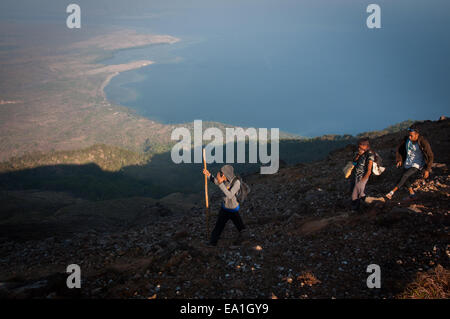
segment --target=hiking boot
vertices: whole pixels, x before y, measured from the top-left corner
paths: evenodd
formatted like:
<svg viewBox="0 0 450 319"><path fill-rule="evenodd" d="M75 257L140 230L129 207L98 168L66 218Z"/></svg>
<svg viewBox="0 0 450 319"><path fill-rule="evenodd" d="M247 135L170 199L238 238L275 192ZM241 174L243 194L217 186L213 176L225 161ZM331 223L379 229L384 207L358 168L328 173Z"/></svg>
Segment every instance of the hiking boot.
<svg viewBox="0 0 450 319"><path fill-rule="evenodd" d="M358 199L351 202L351 210L355 212L356 211L357 213L360 209L360 200Z"/></svg>

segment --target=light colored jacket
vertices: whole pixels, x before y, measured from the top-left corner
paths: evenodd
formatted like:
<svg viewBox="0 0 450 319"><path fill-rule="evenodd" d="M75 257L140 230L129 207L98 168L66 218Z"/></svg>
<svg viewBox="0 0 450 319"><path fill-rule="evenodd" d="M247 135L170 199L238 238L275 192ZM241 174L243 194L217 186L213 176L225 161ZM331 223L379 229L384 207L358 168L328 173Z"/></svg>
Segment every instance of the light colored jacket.
<svg viewBox="0 0 450 319"><path fill-rule="evenodd" d="M236 178L236 179L232 188L230 190L231 183L227 181L220 184L218 183L216 178L215 177L214 182L217 186L218 185L222 192L224 193L225 197L223 198L224 202L224 207L228 209L235 209L239 204L238 199L237 201L236 195L240 188L240 183L239 179Z"/></svg>
<svg viewBox="0 0 450 319"><path fill-rule="evenodd" d="M234 168L230 165L225 165L221 168L221 172L227 177L227 181L223 182L224 183L219 184L216 178L211 175L211 180L221 189L225 196L223 199L224 201L224 207L227 209L234 209L238 207L239 203L236 197L236 195L239 190L241 185L240 181L234 174ZM230 186L232 185L234 179L233 187Z"/></svg>

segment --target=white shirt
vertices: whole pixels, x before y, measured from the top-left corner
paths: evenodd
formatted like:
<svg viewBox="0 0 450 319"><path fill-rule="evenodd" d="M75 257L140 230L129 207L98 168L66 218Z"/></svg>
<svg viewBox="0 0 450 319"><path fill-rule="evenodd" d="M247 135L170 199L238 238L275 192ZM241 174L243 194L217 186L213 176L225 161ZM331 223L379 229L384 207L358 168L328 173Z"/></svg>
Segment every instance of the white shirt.
<svg viewBox="0 0 450 319"><path fill-rule="evenodd" d="M406 143L407 152L404 166L407 170L409 168L414 167L418 169L422 169L425 163L424 161L424 157L419 145L418 142L414 143L409 140L411 139L408 139Z"/></svg>

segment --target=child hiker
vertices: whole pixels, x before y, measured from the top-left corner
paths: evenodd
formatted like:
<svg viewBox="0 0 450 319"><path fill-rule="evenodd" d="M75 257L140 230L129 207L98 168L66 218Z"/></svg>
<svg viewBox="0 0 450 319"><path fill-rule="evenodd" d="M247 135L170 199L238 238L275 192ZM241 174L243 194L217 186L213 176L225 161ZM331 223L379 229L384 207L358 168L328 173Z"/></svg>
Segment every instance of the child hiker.
<svg viewBox="0 0 450 319"><path fill-rule="evenodd" d="M372 171L372 168L375 157L374 153L371 151L370 146L369 139L366 137L358 140L358 150L353 159L354 168L352 172L351 181L351 188L352 210L359 211L360 207L360 202L365 199L365 188Z"/></svg>
<svg viewBox="0 0 450 319"><path fill-rule="evenodd" d="M235 176L233 167L230 165L224 165L220 170L215 178L206 168L202 173L209 177L211 181L218 185L225 196L220 209L215 227L212 232L209 245L216 246L222 232L229 219L231 219L238 230L240 235L245 226L239 213L240 206L236 196L241 186L240 180Z"/></svg>

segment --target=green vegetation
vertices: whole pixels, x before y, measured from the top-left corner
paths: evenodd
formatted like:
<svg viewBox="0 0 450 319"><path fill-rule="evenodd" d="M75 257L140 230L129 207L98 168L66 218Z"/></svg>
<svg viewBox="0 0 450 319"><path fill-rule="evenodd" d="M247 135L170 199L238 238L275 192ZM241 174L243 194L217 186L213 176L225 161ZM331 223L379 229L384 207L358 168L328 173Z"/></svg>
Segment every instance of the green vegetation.
<svg viewBox="0 0 450 319"><path fill-rule="evenodd" d="M36 152L30 153L20 157L14 157L6 162L0 163L0 173L22 170L44 166L65 164L80 165L94 163L100 168L105 171L118 171L123 167L130 165L141 164L145 163L148 159L146 155L138 153L112 146L102 144L98 144L81 150L59 151L54 151L47 153Z"/></svg>

